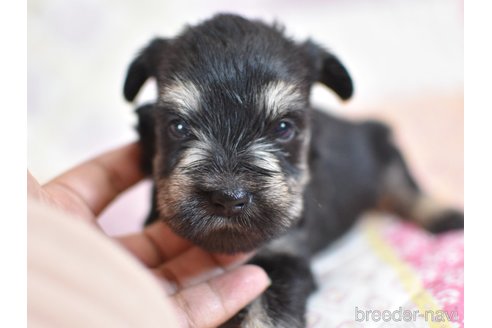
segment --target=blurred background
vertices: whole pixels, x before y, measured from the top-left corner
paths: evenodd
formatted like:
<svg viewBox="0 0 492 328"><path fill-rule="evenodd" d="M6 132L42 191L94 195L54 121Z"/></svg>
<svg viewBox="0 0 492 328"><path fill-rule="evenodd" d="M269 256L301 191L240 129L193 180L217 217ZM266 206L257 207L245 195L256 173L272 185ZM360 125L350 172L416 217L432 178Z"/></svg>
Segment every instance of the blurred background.
<svg viewBox="0 0 492 328"><path fill-rule="evenodd" d="M196 0L169 1L73 0L28 0L28 168L42 183L87 158L136 139L134 106L123 101L122 88L127 66L139 49L155 36L172 37L181 31L186 24L194 24L219 12L237 13L250 18L261 18L268 22L279 21L285 25L287 34L300 41L310 37L335 52L351 73L355 83L355 96L348 102L342 103L325 87L315 86L312 102L338 115L355 119L379 118L393 125L397 141L401 146L415 176L425 190L458 207L463 207L463 2L456 0L309 0L305 1L281 0L255 0L236 2L221 0L202 1ZM142 182L102 215L101 224L111 235L137 230L149 207L148 182ZM155 97L155 87L150 80L136 102Z"/></svg>

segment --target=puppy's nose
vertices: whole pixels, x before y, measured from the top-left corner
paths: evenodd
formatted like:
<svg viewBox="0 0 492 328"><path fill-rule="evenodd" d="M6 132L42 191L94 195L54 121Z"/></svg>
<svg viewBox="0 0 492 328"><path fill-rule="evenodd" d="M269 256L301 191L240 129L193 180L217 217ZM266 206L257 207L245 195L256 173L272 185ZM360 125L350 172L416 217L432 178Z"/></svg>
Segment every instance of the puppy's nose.
<svg viewBox="0 0 492 328"><path fill-rule="evenodd" d="M251 195L247 192L242 189L237 189L233 190L225 190L213 191L211 194L211 202L212 208L215 214L222 216L231 216L236 215L242 212L247 206L251 201Z"/></svg>

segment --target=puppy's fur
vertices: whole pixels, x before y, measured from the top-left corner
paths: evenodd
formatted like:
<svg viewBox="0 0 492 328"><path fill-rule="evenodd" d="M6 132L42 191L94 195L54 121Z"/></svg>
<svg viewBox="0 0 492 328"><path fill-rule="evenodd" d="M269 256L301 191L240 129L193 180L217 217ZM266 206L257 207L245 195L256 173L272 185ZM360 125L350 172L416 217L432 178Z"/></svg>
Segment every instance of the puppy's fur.
<svg viewBox="0 0 492 328"><path fill-rule="evenodd" d="M174 39L155 39L131 62L124 87L124 96L131 102L149 76L157 79L158 97L155 103L138 108L139 123L138 128L144 153L142 166L154 181L153 204L147 223L160 219L165 221L175 232L209 251L231 253L260 249L253 262L263 267L272 279L272 286L259 298L223 326L228 327L305 327L305 301L315 287L309 264L309 258L344 233L363 211L374 208L392 210L434 232L463 228L463 214L437 205L428 197L422 194L407 168L400 153L391 140L390 130L381 123L373 122L356 123L345 121L310 107L309 96L312 85L318 81L330 88L342 99L349 99L353 91L351 78L341 62L332 54L311 41L297 43L286 37L281 28L231 15L219 15L194 27L189 27Z"/></svg>

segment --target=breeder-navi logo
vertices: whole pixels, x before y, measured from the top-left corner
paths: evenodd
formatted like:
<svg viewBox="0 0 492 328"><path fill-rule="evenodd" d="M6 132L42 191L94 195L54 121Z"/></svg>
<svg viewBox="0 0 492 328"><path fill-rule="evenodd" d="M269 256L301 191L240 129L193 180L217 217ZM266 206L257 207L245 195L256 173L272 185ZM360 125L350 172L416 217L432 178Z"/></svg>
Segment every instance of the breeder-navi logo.
<svg viewBox="0 0 492 328"><path fill-rule="evenodd" d="M357 306L355 309L355 321L360 322L367 321L380 322L378 321L389 322L398 322L403 321L407 322L416 321L418 317L423 319L427 322L443 322L447 321L451 322L455 322L459 320L459 314L455 311L447 312L449 311L439 310L434 311L430 310L427 310L423 313L417 310L412 311L407 309L405 310L401 307L394 311L386 310L360 310Z"/></svg>

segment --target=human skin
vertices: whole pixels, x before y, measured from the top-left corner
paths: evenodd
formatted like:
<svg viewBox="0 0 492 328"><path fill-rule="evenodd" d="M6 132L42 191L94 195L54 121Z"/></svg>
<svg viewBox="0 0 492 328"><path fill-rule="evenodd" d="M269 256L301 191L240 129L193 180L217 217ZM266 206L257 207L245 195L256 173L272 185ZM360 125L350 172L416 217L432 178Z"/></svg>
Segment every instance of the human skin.
<svg viewBox="0 0 492 328"><path fill-rule="evenodd" d="M90 316L66 317L71 323L78 322L84 327L84 320L90 320L91 325L109 317L122 320L134 312L133 320L163 324L167 327L216 327L231 317L265 290L270 282L264 271L257 266L241 264L253 254L224 255L208 253L176 235L162 222L157 222L134 234L115 238L107 237L97 225L98 216L118 195L142 179L143 175L139 168L139 148L136 142L93 158L68 171L44 185L39 184L28 171L28 276L30 320L55 318L42 313L57 313L59 320L63 320L63 313L73 313L66 308L72 303L76 309L84 305L73 303L73 299L79 299L76 290L66 294L66 287L79 285L71 282L80 281L85 287L80 299L88 299L88 304L92 304L90 295L96 296L101 289L111 289L114 294L131 295L131 299L148 299L129 307L127 297L107 297L101 307ZM67 261L75 267L82 268L62 277L69 282L62 285L64 292L56 293L56 288L51 289L51 299L58 302L43 302L46 289L42 294L36 293L43 280L37 278L48 272L56 276L68 266ZM48 251L41 252L42 248L59 252L70 249L72 254L83 254L80 256L70 256L62 263ZM127 273L137 271L143 285L155 287L141 288L133 281L124 282ZM88 279L95 274L112 274L120 279ZM112 260L120 257L133 258L122 262ZM70 301L65 302L61 295L70 295ZM55 248L49 248L54 239L58 239ZM94 263L104 263L106 271ZM102 239L106 240L89 243L85 241ZM47 235L60 236L55 238L42 238ZM63 306L64 311L55 311L58 306ZM163 311L148 311L159 307ZM162 294L161 298L155 296L156 292ZM92 245L102 243L97 248Z"/></svg>

